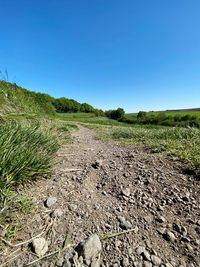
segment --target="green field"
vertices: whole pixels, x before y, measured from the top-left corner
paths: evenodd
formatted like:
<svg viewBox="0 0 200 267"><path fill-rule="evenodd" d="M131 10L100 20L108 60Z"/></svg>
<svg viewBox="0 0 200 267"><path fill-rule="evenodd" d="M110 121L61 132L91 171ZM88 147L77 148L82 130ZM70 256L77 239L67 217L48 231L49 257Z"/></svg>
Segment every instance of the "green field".
<svg viewBox="0 0 200 267"><path fill-rule="evenodd" d="M184 111L168 112L162 111L162 113L165 113L168 117L168 115L171 116L179 115L183 116L185 115L198 116L196 117L200 118L200 111ZM125 115L129 118L137 118L137 114L139 113L128 113ZM157 115L161 112L157 112L149 111L151 112L147 112L147 115Z"/></svg>

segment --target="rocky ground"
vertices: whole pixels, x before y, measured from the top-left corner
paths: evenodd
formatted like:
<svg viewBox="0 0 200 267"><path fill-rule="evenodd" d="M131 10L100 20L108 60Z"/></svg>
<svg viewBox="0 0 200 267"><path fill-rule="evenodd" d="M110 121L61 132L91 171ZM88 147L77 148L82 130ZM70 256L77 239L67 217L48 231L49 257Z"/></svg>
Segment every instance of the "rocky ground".
<svg viewBox="0 0 200 267"><path fill-rule="evenodd" d="M183 174L183 168L181 163L167 159L134 146L122 147L109 143L105 143L94 138L95 134L93 131L80 126L79 130L73 133L74 144L63 146L57 155L58 161L53 177L47 180L42 180L31 186L26 194L34 197L38 203L34 213L27 219L26 226L19 234L18 241L13 242L12 245L28 240L30 242L14 247L10 247L1 255L2 263L6 265L6 261L13 260L6 266L27 266L31 262L45 255L62 248L67 235L68 241L64 250L47 260L33 263L32 266L61 266L65 267L78 266L107 267L129 266L142 267L161 266L165 267L178 266L200 266L200 183L190 175ZM121 232L117 237L113 235Z"/></svg>

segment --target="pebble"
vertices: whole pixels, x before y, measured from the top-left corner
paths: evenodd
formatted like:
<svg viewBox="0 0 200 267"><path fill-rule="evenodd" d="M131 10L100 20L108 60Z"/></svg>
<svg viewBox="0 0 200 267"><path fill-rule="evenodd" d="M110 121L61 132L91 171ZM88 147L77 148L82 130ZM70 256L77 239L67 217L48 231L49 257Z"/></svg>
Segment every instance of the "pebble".
<svg viewBox="0 0 200 267"><path fill-rule="evenodd" d="M132 228L132 224L129 222L131 221L125 220L125 218L121 216L118 216L118 220L120 221L120 227L127 230L127 229L131 229Z"/></svg>
<svg viewBox="0 0 200 267"><path fill-rule="evenodd" d="M32 246L33 248L35 253L40 257L44 255L48 250L48 244L46 240L44 239L46 238L44 238L40 237L42 238L37 238L32 241Z"/></svg>
<svg viewBox="0 0 200 267"><path fill-rule="evenodd" d="M51 213L51 217L54 217L52 218L56 217L57 217L57 218L62 216L63 215L63 211L60 209L56 209Z"/></svg>
<svg viewBox="0 0 200 267"><path fill-rule="evenodd" d="M151 257L148 251L145 250L143 253L143 256L144 260L151 261Z"/></svg>
<svg viewBox="0 0 200 267"><path fill-rule="evenodd" d="M129 259L128 258L124 258L122 262L122 266L125 267L126 267L130 266Z"/></svg>
<svg viewBox="0 0 200 267"><path fill-rule="evenodd" d="M57 201L57 198L55 197L49 197L46 201L45 203L48 208L49 208L54 205Z"/></svg>
<svg viewBox="0 0 200 267"><path fill-rule="evenodd" d="M148 261L144 261L143 263L143 267L152 267L152 263Z"/></svg>
<svg viewBox="0 0 200 267"><path fill-rule="evenodd" d="M90 264L92 259L93 259L100 254L101 250L102 250L102 246L98 235L96 234L92 234L91 236L83 241L78 245L77 250L80 256L83 256L83 258L88 265Z"/></svg>
<svg viewBox="0 0 200 267"><path fill-rule="evenodd" d="M160 266L162 262L160 258L154 255L152 255L151 258L152 263L157 266Z"/></svg>
<svg viewBox="0 0 200 267"><path fill-rule="evenodd" d="M78 206L75 204L70 204L69 203L68 208L70 211L75 211L76 210Z"/></svg>
<svg viewBox="0 0 200 267"><path fill-rule="evenodd" d="M167 231L165 235L166 240L173 242L177 239L176 238L174 234L172 232L168 231Z"/></svg>
<svg viewBox="0 0 200 267"><path fill-rule="evenodd" d="M145 252L146 248L145 250L145 247L141 246L138 246L136 250L136 252L139 256L140 255Z"/></svg>
<svg viewBox="0 0 200 267"><path fill-rule="evenodd" d="M124 196L129 197L130 195L130 188L123 188L121 191Z"/></svg>
<svg viewBox="0 0 200 267"><path fill-rule="evenodd" d="M159 216L156 220L160 223L162 223L166 222L166 220L163 216Z"/></svg>
<svg viewBox="0 0 200 267"><path fill-rule="evenodd" d="M67 260L63 263L62 267L71 267L71 264L69 260Z"/></svg>

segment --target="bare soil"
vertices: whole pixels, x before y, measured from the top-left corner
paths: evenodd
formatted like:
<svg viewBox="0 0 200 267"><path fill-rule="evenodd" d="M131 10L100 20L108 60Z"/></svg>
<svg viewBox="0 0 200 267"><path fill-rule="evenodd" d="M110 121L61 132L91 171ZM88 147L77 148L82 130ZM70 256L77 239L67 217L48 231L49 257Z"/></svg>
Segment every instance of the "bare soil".
<svg viewBox="0 0 200 267"><path fill-rule="evenodd" d="M76 266L72 257L78 257L74 249L77 244L93 233L97 233L99 237L103 237L109 233L121 232L129 228L134 229L132 232L119 235L102 241L101 266L159 266L200 266L200 184L190 175L184 174L182 163L171 160L163 156L151 153L143 148L135 146L118 146L110 142L104 142L95 139L95 131L80 126L78 131L72 133L73 143L69 145L64 145L57 154L57 164L53 176L48 179L41 180L27 188L25 194L35 198L37 205L33 212L27 217L25 222L23 217L18 217L19 224L23 225L23 229L18 233L12 244L16 244L30 239L43 232L42 236L48 241L49 253L61 248L67 235L69 239L69 248L60 254L43 261L39 261L31 266L71 266L66 263ZM25 266L30 262L38 258L32 251L29 243L16 247L7 246L0 258L2 264L12 259L6 266ZM48 209L44 204L48 197L56 197L56 203ZM124 225L119 221L122 216L131 227ZM153 260L153 255L158 257L161 262L157 265ZM140 252L139 246L144 248L147 253ZM80 266L88 266L83 264L80 259Z"/></svg>

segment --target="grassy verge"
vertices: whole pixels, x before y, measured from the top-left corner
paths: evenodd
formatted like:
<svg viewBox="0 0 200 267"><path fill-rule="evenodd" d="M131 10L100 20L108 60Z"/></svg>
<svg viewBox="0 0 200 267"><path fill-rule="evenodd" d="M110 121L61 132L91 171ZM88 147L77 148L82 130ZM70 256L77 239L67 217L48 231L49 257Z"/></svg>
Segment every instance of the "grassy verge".
<svg viewBox="0 0 200 267"><path fill-rule="evenodd" d="M98 131L97 138L107 141L110 140L114 140L118 144L124 145L137 144L142 145L150 149L154 152L160 153L164 153L169 156L173 158L182 160L190 170L194 171L197 176L200 176L200 130L195 128L178 128L165 127L147 128L142 126L133 128L133 127L106 126L103 127L99 125L88 124L87 127L95 129Z"/></svg>
<svg viewBox="0 0 200 267"><path fill-rule="evenodd" d="M51 174L55 156L61 144L71 143L70 131L78 127L72 123L64 122L56 118L42 118L30 115L26 115L26 118L20 114L16 115L9 114L9 116L0 117L0 224L7 222L9 222L9 226L7 230L8 237L12 237L19 227L16 223L13 215L19 212L26 213L30 211L33 206L33 201L19 192L19 185L23 185L41 177L49 177ZM12 218L10 221L10 216L12 213Z"/></svg>

